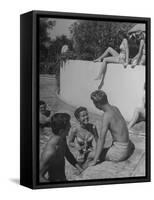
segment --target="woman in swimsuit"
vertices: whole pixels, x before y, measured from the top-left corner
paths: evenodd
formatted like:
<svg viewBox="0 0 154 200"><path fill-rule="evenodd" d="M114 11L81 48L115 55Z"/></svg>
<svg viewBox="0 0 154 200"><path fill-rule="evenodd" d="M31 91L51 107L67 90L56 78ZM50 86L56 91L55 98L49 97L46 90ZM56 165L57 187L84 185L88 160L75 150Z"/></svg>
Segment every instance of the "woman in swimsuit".
<svg viewBox="0 0 154 200"><path fill-rule="evenodd" d="M132 127L138 123L146 120L145 104L145 82L144 84L144 91L142 99L142 105L139 107L135 109L133 116L131 120L128 125L128 127L129 131Z"/></svg>
<svg viewBox="0 0 154 200"><path fill-rule="evenodd" d="M75 110L74 114L79 123L79 126L77 127L73 127L70 134L68 142L70 147L72 147L76 149L77 151L77 161L85 165L91 160L92 160L95 154L94 142L97 143L98 135L96 126L92 125L94 124L89 123L89 118L87 109L84 107L80 107Z"/></svg>
<svg viewBox="0 0 154 200"><path fill-rule="evenodd" d="M128 42L126 38L127 38L123 31L119 31L118 35L121 41L122 41L120 47L120 53L117 52L117 51L110 47L109 46L106 50L100 57L93 61L96 62L101 62L103 59L102 65L100 71L98 75L95 79L96 80L102 79L102 80L98 88L100 90L104 83L104 80L107 68L107 64L112 63L118 63L123 64L125 68L127 67L129 60L129 53ZM112 56L109 56L110 55Z"/></svg>
<svg viewBox="0 0 154 200"><path fill-rule="evenodd" d="M137 65L145 65L146 53L145 37L145 32L140 32L142 33L136 34L137 38L138 36L140 41L139 50L136 56L132 59L131 64L132 62L132 68L133 68Z"/></svg>

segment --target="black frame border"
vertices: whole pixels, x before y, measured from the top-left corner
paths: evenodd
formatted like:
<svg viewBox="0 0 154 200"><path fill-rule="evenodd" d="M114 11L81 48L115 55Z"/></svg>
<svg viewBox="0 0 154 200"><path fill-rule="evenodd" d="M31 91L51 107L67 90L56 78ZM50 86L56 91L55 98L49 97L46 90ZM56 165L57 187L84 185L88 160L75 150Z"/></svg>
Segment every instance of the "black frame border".
<svg viewBox="0 0 154 200"><path fill-rule="evenodd" d="M31 39L29 34L31 46L31 52L27 52L32 54L30 58L31 60L30 71L27 78L31 81L32 84L31 91L29 91L31 100L31 116L32 114L31 131L29 127L29 139L26 139L31 142L30 145L32 145L27 154L22 148L27 148L25 143L24 147L20 146L21 149L20 154L21 168L23 168L23 154L25 157L33 155L29 160L31 166L26 173L25 169L21 170L21 179L20 183L33 189L49 188L53 188L66 187L100 185L115 184L128 183L147 182L151 182L151 110L150 112L151 106L151 18L137 17L121 16L105 15L101 15L77 13L53 12L47 11L32 11L21 15L21 20L28 15L31 19L29 21L31 29ZM146 23L146 31L147 35L146 40L146 50L147 54L145 79L146 81L146 134L147 132L146 141L146 176L140 177L117 178L113 179L101 179L77 181L72 181L57 183L39 183L39 120L39 83L39 46L39 19L44 17L48 18L77 19L107 21L119 22ZM21 56L21 81L23 78L22 69L26 64L22 62L23 56ZM21 140L22 144L26 136L21 133ZM24 27L21 22L21 35L24 34L22 30ZM23 131L23 120L21 120L21 132ZM21 44L21 53L25 44ZM21 103L21 115L22 117L23 107ZM23 93L21 93L21 99L23 103ZM21 86L26 84L22 81L21 82ZM30 180L27 185L26 180ZM26 50L30 50L28 46ZM30 117L30 115L27 116Z"/></svg>

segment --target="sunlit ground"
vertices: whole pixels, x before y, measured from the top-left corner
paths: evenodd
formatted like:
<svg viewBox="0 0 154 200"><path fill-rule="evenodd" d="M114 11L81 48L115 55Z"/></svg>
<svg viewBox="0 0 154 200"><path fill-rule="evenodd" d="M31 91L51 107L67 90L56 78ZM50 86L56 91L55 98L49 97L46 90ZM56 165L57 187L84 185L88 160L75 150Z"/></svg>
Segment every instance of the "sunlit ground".
<svg viewBox="0 0 154 200"><path fill-rule="evenodd" d="M122 162L116 163L106 161L102 163L92 167L87 168L80 176L75 176L75 170L66 160L66 175L68 180L100 179L107 178L133 177L138 176L145 176L145 123L141 123L136 125L130 134L130 138L135 145L135 150L131 157L127 160ZM46 102L50 108L56 112L68 112L71 116L71 122L74 126L77 123L74 117L73 113L75 108L65 103L58 98L56 94L57 88L56 80L54 77L47 75L40 76L40 98ZM49 138L52 133L51 128L40 129L40 153L41 153ZM100 127L100 118L98 115L90 113L90 121L96 124L99 133ZM109 132L106 139L105 146L107 147L111 144L112 140Z"/></svg>

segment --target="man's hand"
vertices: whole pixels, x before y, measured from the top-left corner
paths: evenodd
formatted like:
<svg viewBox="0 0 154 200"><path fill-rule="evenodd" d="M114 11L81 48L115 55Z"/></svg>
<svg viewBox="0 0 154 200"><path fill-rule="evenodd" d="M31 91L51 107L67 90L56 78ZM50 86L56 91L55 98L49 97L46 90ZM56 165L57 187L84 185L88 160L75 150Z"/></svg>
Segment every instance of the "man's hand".
<svg viewBox="0 0 154 200"><path fill-rule="evenodd" d="M83 170L79 164L77 164L75 165L76 169L74 174L78 176L83 172Z"/></svg>
<svg viewBox="0 0 154 200"><path fill-rule="evenodd" d="M88 163L88 167L95 166L97 162L94 160L93 160Z"/></svg>
<svg viewBox="0 0 154 200"><path fill-rule="evenodd" d="M75 166L80 172L81 174L83 170L81 166L77 163Z"/></svg>
<svg viewBox="0 0 154 200"><path fill-rule="evenodd" d="M80 170L76 169L74 173L77 177L78 176L82 173Z"/></svg>

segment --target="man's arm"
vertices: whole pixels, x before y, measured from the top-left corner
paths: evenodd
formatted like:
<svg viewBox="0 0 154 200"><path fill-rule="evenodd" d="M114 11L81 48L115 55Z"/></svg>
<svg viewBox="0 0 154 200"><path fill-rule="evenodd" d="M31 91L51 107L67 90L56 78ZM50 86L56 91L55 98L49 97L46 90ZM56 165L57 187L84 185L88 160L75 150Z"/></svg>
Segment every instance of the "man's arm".
<svg viewBox="0 0 154 200"><path fill-rule="evenodd" d="M65 156L66 158L69 162L71 164L81 172L84 170L79 166L79 165L73 155L70 151L67 145L67 144L66 142L65 152Z"/></svg>
<svg viewBox="0 0 154 200"><path fill-rule="evenodd" d="M90 165L95 165L99 159L101 153L104 147L105 140L107 131L108 131L109 125L109 116L106 114L105 113L103 119L102 124L102 128L100 134L100 136L97 143L95 156L93 162L92 160L92 164Z"/></svg>
<svg viewBox="0 0 154 200"><path fill-rule="evenodd" d="M98 138L98 133L97 129L95 125L93 125L93 132L95 141L97 144Z"/></svg>
<svg viewBox="0 0 154 200"><path fill-rule="evenodd" d="M74 126L71 130L71 132L68 138L68 142L69 146L74 148L75 146L75 145L74 141L76 136L77 130Z"/></svg>

